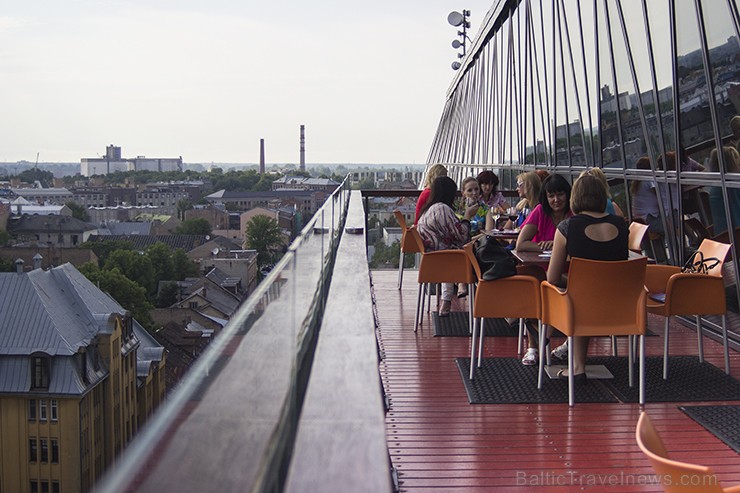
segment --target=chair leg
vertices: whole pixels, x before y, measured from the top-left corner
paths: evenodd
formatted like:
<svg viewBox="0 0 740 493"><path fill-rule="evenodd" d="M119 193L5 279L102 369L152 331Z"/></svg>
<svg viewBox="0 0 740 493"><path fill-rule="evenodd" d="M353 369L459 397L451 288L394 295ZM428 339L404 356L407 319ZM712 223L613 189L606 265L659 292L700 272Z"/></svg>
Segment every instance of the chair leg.
<svg viewBox="0 0 740 493"><path fill-rule="evenodd" d="M517 353L518 355L522 355L523 351L523 347L524 327L524 319L520 318L519 321L519 329L518 338Z"/></svg>
<svg viewBox="0 0 740 493"><path fill-rule="evenodd" d="M422 308L423 300L424 284L420 283L419 285L417 301L415 319L414 326L414 330L416 333L420 320L420 314L423 313L423 306Z"/></svg>
<svg viewBox="0 0 740 493"><path fill-rule="evenodd" d="M478 359L478 367L480 368L482 365L483 352L485 335L485 318L479 318L479 336Z"/></svg>
<svg viewBox="0 0 740 493"><path fill-rule="evenodd" d="M422 295L421 304L421 308L419 316L419 324L422 324L423 322L425 303L424 295ZM424 284L424 293L428 293L430 285L428 284Z"/></svg>
<svg viewBox="0 0 740 493"><path fill-rule="evenodd" d="M475 284L468 284L468 297L469 319L469 324L470 332L472 335L473 327L474 300L475 294Z"/></svg>
<svg viewBox="0 0 740 493"><path fill-rule="evenodd" d="M669 321L670 317L666 317L664 323L664 349L663 372L663 379L667 381L668 375L668 364L669 342Z"/></svg>
<svg viewBox="0 0 740 493"><path fill-rule="evenodd" d="M702 363L704 362L703 334L701 321L701 317L697 314L695 317L697 337L698 341L698 348L699 362Z"/></svg>
<svg viewBox="0 0 740 493"><path fill-rule="evenodd" d="M475 319L474 322L473 330L471 338L471 357L469 379L474 380L475 359L476 345L477 330L479 323L483 319Z"/></svg>
<svg viewBox="0 0 740 493"><path fill-rule="evenodd" d="M628 378L629 386L632 387L634 386L634 361L633 354L631 349L633 336L628 334Z"/></svg>
<svg viewBox="0 0 740 493"><path fill-rule="evenodd" d="M640 378L639 387L639 402L640 406L645 406L645 336L640 334L639 339L639 380Z"/></svg>
<svg viewBox="0 0 740 493"><path fill-rule="evenodd" d="M728 337L726 323L726 314L721 314L722 322L722 331L723 337L724 353L725 373L730 376L730 365L729 352Z"/></svg>
<svg viewBox="0 0 740 493"><path fill-rule="evenodd" d="M616 336L612 335L611 337L612 351L614 357L618 357L618 353L617 340Z"/></svg>
<svg viewBox="0 0 740 493"><path fill-rule="evenodd" d="M399 265L398 284L398 290L401 290L402 286L403 274L404 252L402 250L400 253Z"/></svg>
<svg viewBox="0 0 740 493"><path fill-rule="evenodd" d="M547 347L545 343L546 338L545 327L540 321L538 321L539 335L539 356L538 377L537 388L541 390L542 385L544 370L545 359L544 355L547 351ZM548 365L549 367L549 360ZM521 330L520 333L521 336Z"/></svg>
<svg viewBox="0 0 740 493"><path fill-rule="evenodd" d="M573 407L575 403L574 400L574 349L573 336L569 336L567 341L568 345L568 392L569 406Z"/></svg>

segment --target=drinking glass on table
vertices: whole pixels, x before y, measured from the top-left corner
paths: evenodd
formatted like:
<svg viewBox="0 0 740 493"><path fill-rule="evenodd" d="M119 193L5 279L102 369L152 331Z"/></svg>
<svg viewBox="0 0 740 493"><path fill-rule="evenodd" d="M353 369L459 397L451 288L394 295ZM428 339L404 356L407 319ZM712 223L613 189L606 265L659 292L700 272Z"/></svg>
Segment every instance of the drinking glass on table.
<svg viewBox="0 0 740 493"><path fill-rule="evenodd" d="M511 221L511 229L517 229L517 225L518 213L515 207L509 207L507 210L508 219Z"/></svg>
<svg viewBox="0 0 740 493"><path fill-rule="evenodd" d="M493 208L495 209L491 209L490 213L491 213L493 220L493 228L494 230L498 229L498 221L501 215L500 212L501 211L497 208Z"/></svg>

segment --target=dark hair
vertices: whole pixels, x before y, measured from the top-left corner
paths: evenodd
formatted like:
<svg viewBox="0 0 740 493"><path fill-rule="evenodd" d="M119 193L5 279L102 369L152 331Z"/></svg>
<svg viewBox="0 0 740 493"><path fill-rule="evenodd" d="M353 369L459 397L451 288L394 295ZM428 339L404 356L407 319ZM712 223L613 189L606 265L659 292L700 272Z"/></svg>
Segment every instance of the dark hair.
<svg viewBox="0 0 740 493"><path fill-rule="evenodd" d="M441 202L454 209L454 202L457 192L457 186L453 180L446 176L439 176L433 181L430 188L430 195L429 199L422 210L420 216L424 214L433 204Z"/></svg>
<svg viewBox="0 0 740 493"><path fill-rule="evenodd" d="M548 193L554 194L560 192L565 192L566 196L566 215L570 208L570 202L571 186L565 178L558 174L554 173L548 176L543 183L540 192L539 200L543 210L548 216L552 216L553 212L546 197Z"/></svg>
<svg viewBox="0 0 740 493"><path fill-rule="evenodd" d="M496 174L489 170L484 170L477 175L477 180L479 184L491 184L493 188L492 193L496 191L499 184L499 179Z"/></svg>
<svg viewBox="0 0 740 493"><path fill-rule="evenodd" d="M570 207L573 213L578 214L585 211L594 212L601 212L605 211L607 204L607 196L606 191L600 179L594 176L589 175L585 175L578 178L573 184L570 202Z"/></svg>

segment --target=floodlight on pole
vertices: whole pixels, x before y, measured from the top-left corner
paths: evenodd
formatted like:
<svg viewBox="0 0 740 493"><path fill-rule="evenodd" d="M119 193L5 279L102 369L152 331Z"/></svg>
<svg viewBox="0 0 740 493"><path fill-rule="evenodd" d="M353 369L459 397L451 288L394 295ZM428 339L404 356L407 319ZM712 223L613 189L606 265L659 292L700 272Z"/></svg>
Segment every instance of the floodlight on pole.
<svg viewBox="0 0 740 493"><path fill-rule="evenodd" d="M447 19L449 24L455 27L462 27L462 30L457 32L457 35L461 38L453 40L452 45L453 49L458 49L462 48L462 52L458 54L458 58L463 59L466 53L466 41L469 39L467 35L467 30L470 26L468 19L470 12L469 10L463 10L462 13L455 11L449 13ZM456 61L451 64L453 70L458 70L462 65Z"/></svg>

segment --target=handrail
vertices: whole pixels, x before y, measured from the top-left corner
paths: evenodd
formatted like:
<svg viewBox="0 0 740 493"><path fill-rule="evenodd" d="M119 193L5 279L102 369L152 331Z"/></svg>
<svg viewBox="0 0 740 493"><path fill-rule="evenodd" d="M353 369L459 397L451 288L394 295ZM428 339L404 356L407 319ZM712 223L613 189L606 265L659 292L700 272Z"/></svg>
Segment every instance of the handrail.
<svg viewBox="0 0 740 493"><path fill-rule="evenodd" d="M318 329L321 325L335 259L349 203L351 178L349 174L305 226L283 257L238 310L143 429L95 490L103 492L171 490L173 480L177 482L179 491L270 491L282 488L296 434L296 430L315 348Z"/></svg>

